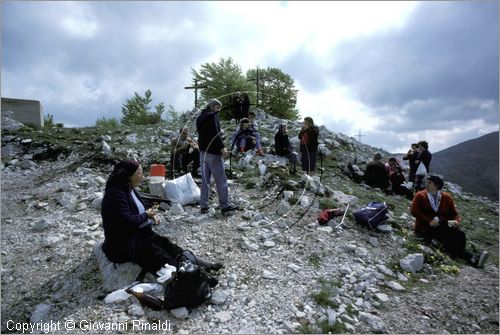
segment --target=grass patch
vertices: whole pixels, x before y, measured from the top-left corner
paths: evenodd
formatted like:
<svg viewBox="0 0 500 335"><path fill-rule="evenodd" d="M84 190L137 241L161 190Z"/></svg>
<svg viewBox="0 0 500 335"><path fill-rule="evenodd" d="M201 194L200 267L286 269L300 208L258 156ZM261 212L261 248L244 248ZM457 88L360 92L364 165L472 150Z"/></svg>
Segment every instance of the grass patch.
<svg viewBox="0 0 500 335"><path fill-rule="evenodd" d="M321 257L316 253L312 253L309 258L308 261L309 265L315 268L319 268L320 267Z"/></svg>
<svg viewBox="0 0 500 335"><path fill-rule="evenodd" d="M328 208L333 209L338 207L338 203L334 200L330 198L324 198L319 201L319 206L321 210L327 209Z"/></svg>

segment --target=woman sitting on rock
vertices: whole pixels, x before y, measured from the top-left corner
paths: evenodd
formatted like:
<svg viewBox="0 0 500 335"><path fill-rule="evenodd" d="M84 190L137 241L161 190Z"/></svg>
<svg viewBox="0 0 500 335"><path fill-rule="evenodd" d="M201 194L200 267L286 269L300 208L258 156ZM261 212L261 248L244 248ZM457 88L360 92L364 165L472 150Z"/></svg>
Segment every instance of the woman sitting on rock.
<svg viewBox="0 0 500 335"><path fill-rule="evenodd" d="M256 149L256 134L254 130L250 126L250 122L248 118L243 118L240 122L240 127L233 134L231 139L232 145L232 149L234 145L242 154L252 149Z"/></svg>
<svg viewBox="0 0 500 335"><path fill-rule="evenodd" d="M179 255L183 253L183 249L165 237L153 232L152 225L160 223L155 208L146 208L139 194L135 189L141 182L143 178L143 170L139 162L132 160L127 160L117 163L107 181L101 209L105 238L102 249L110 261L116 263L133 262L139 265L145 271L154 274L167 263L176 267ZM196 260L191 259L196 265L196 261L207 270L217 270L222 267L222 263L213 263L196 256ZM189 258L190 252L183 255Z"/></svg>

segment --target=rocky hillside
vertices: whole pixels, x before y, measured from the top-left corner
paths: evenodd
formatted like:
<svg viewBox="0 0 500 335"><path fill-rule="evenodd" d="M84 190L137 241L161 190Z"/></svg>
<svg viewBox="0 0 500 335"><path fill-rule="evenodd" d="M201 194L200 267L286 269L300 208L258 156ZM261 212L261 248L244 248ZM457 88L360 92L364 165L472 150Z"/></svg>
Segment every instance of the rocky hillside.
<svg viewBox="0 0 500 335"><path fill-rule="evenodd" d="M154 311L130 298L114 303L104 303L106 295L93 249L104 238L99 210L105 181L116 161L128 157L139 158L147 172L151 164L168 162L168 137L174 134L181 124L163 124L157 126L111 129L86 128L31 130L18 125L2 131L2 203L1 331L5 333L21 333L22 324L40 326L51 321L60 325L52 328L51 333L134 333L144 332L138 325L152 325L168 321L169 329L154 333L498 333L498 204L463 193L452 183L444 186L455 198L471 248L488 249L491 256L484 269L472 268L441 253L436 246L422 246L409 231L413 220L409 212L410 201L400 196L388 196L363 184L353 182L345 173L347 164L355 161L362 168L377 150L348 137L321 128L322 172L310 179L301 175L291 176L268 153L265 158L268 172L261 177L257 165L261 157L233 157L231 162L230 199L243 209L228 217L218 214L216 195L210 199L212 211L202 216L198 205L184 206L183 211L165 206L160 225L154 228L180 245L208 258L223 261L226 267L218 273L219 284L214 290L211 301L193 310ZM351 213L371 201L385 201L389 208L390 219L383 231L372 231L355 223ZM281 120L259 113L259 124L264 146L268 147ZM350 208L343 224L339 228L340 218L333 219L328 226L319 226L316 219L322 208L346 208ZM409 267L405 260L419 258L425 261L422 267ZM300 122L289 122L290 135L295 136L300 128ZM228 142L235 125L227 122L224 128ZM183 121L194 133L192 115L184 115ZM104 330L120 325L122 330ZM140 190L148 192L146 181Z"/></svg>
<svg viewBox="0 0 500 335"><path fill-rule="evenodd" d="M499 183L499 132L494 132L472 140L466 141L446 149L433 154L431 165L432 170L444 176L449 180L459 185L466 191L498 201Z"/></svg>

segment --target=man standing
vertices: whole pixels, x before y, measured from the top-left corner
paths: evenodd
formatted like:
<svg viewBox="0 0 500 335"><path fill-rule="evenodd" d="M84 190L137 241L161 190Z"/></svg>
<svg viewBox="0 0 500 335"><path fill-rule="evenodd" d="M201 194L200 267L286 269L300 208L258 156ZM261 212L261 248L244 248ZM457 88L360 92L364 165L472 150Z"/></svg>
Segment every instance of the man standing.
<svg viewBox="0 0 500 335"><path fill-rule="evenodd" d="M220 101L216 99L212 99L198 117L196 121L197 130L199 135L199 143L201 170L201 188L200 207L203 214L208 212L208 204L211 176L213 175L215 182L220 206L222 214L227 214L232 211L237 210L237 208L229 205L229 200L227 179L225 174L223 157L227 155L221 135L220 123L218 116L222 105Z"/></svg>
<svg viewBox="0 0 500 335"><path fill-rule="evenodd" d="M417 169L418 166L415 162L417 158L417 151L418 147L417 143L413 143L411 144L411 148L407 153L407 154L403 156L403 160L408 160L409 166L409 174L408 181L412 183L415 183L415 173Z"/></svg>
<svg viewBox="0 0 500 335"><path fill-rule="evenodd" d="M417 158L415 162L417 169L421 162L425 167L428 175L429 173L430 163L432 159L432 155L428 150L428 143L425 141L420 141L418 144L418 151ZM425 188L424 181L424 176L422 175L418 175L420 176L416 176L416 189L417 191L421 190Z"/></svg>

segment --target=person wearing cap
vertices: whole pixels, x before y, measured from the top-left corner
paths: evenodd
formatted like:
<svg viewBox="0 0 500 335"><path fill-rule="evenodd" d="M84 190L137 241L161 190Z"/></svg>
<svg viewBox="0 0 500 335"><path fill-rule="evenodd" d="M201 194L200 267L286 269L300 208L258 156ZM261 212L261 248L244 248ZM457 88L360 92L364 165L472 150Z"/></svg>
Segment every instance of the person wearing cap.
<svg viewBox="0 0 500 335"><path fill-rule="evenodd" d="M411 207L411 213L416 219L413 229L415 234L420 237L429 242L434 239L442 243L444 250L453 257L457 257L465 259L471 265L481 268L483 267L488 256L488 251L483 251L477 255L474 255L465 249L466 243L466 237L464 232L459 229L460 223L460 218L456 210L454 202L450 194L441 190L445 184L443 178L438 175L432 174L427 176L425 189L416 193L413 199Z"/></svg>
<svg viewBox="0 0 500 335"><path fill-rule="evenodd" d="M183 249L166 237L160 235L153 231L152 225L160 222L155 208L146 208L144 203L136 189L143 179L143 169L139 162L132 160L125 160L116 164L106 183L104 196L102 201L101 212L105 238L102 249L108 259L114 263L135 262L145 271L154 274L167 263L176 267L179 254L183 253ZM217 270L222 267L222 263L213 263L196 256L199 264L209 270Z"/></svg>
<svg viewBox="0 0 500 335"><path fill-rule="evenodd" d="M382 156L380 153L376 153L373 160L368 163L364 172L364 179L366 184L374 188L379 188L384 191L386 191L390 185L388 171L385 165L382 161Z"/></svg>
<svg viewBox="0 0 500 335"><path fill-rule="evenodd" d="M220 122L218 115L221 109L222 105L220 101L213 98L201 112L196 121L196 125L198 133L198 144L200 152L201 178L201 186L200 205L202 214L208 213L208 206L210 183L212 175L215 181L221 212L224 215L230 213L238 208L229 204L228 184L224 168L224 158L227 154L221 134Z"/></svg>

